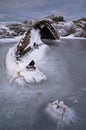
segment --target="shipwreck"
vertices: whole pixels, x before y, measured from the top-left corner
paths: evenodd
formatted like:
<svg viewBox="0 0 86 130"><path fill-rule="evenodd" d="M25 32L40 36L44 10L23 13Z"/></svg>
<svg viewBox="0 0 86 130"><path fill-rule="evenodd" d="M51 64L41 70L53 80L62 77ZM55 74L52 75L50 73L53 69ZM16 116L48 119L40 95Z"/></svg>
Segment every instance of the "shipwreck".
<svg viewBox="0 0 86 130"><path fill-rule="evenodd" d="M49 46L45 44L42 40L43 39L51 39L55 40L59 39L59 35L55 29L50 21L43 20L41 21L35 22L23 35L19 42L11 48L9 50L6 57L6 70L8 75L9 75L11 83L12 82L16 81L19 85L23 85L29 83L38 83L47 79L47 78L43 72L41 72L39 65L43 59L43 57L46 57L46 54L48 50Z"/></svg>
<svg viewBox="0 0 86 130"><path fill-rule="evenodd" d="M32 27L28 29L27 32L26 31L24 37L20 40L17 46L16 56L18 59L18 57L23 55L27 53L27 52L31 50L31 48L32 47L28 46L30 42L31 32L34 28L34 30L39 30L39 33L41 40L46 39L55 40L59 39L59 34L54 27L51 21L45 20L41 20L43 21L38 21L31 26ZM34 47L36 44L37 43L34 43Z"/></svg>

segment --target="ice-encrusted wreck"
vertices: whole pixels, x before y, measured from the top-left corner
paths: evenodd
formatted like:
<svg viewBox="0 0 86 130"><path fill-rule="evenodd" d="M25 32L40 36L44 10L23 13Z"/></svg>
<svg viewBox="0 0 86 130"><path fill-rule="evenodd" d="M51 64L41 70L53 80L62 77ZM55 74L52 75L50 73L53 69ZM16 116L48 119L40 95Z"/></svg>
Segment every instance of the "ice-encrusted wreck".
<svg viewBox="0 0 86 130"><path fill-rule="evenodd" d="M16 45L9 49L6 59L6 67L7 73L11 79L11 83L12 81L16 81L18 84L23 85L25 83L33 83L37 82L37 83L47 79L45 75L39 70L39 66L40 62L43 58L47 51L48 47L42 40L43 39L55 39L53 40L59 39L59 35L57 33L55 29L52 25L50 21L42 20L37 22L31 27L30 28L27 32L25 32L20 41Z"/></svg>
<svg viewBox="0 0 86 130"><path fill-rule="evenodd" d="M30 45L29 47L26 46L28 46L30 42L31 32L33 29L38 30L39 30L40 38L43 39L53 39L54 40L59 39L59 35L52 24L53 23L47 20L41 20L43 21L39 21L34 24L26 33L25 31L25 36L20 40L17 46L16 56L18 57L20 54L20 56L25 54L26 53L31 50L31 49ZM32 44L35 46L36 43Z"/></svg>

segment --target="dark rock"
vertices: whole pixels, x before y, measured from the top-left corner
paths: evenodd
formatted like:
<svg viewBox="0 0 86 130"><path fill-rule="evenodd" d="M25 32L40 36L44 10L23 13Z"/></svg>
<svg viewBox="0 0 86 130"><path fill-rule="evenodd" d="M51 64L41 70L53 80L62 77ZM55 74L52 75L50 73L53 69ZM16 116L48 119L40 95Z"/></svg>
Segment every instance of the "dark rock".
<svg viewBox="0 0 86 130"><path fill-rule="evenodd" d="M59 22L64 21L64 18L61 16L57 17L53 17L52 20L55 22Z"/></svg>
<svg viewBox="0 0 86 130"><path fill-rule="evenodd" d="M10 29L10 30L15 32L17 35L21 35L25 32L25 28L24 28L23 24L10 24L6 26Z"/></svg>

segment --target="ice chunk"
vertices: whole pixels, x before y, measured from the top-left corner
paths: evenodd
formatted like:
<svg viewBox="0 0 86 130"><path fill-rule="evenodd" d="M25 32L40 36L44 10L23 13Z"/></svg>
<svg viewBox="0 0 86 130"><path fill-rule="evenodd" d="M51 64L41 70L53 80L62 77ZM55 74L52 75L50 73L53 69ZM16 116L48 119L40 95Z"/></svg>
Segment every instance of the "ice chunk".
<svg viewBox="0 0 86 130"><path fill-rule="evenodd" d="M71 122L74 122L76 118L76 115L73 109L64 104L64 102L63 101L59 101L57 100L53 102L48 104L46 108L46 111L49 116L55 121L61 125L64 126L62 125L67 125Z"/></svg>

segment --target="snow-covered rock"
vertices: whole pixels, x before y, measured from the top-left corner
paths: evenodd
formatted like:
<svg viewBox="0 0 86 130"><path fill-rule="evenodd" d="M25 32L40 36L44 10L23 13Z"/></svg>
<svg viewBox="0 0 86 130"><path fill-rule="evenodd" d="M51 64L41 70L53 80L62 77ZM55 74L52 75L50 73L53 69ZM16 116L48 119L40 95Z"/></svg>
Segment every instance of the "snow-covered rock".
<svg viewBox="0 0 86 130"><path fill-rule="evenodd" d="M71 21L67 22L59 22L56 27L57 31L59 32L60 36L67 36L74 32L76 28L76 25Z"/></svg>
<svg viewBox="0 0 86 130"><path fill-rule="evenodd" d="M82 37L83 33L84 35L84 30L83 29L79 27L80 28L76 28L75 31L74 36L77 37Z"/></svg>
<svg viewBox="0 0 86 130"><path fill-rule="evenodd" d="M0 23L0 38L12 38L16 36L22 35L25 31L24 25L23 24L15 23L9 23L3 24L5 23Z"/></svg>
<svg viewBox="0 0 86 130"><path fill-rule="evenodd" d="M61 29L57 32L59 32L60 36L67 36L68 34L68 32L66 30L62 29Z"/></svg>
<svg viewBox="0 0 86 130"><path fill-rule="evenodd" d="M34 24L40 21L45 20L49 21L57 31L57 34L59 31L60 36L61 36L65 37L69 35L74 34L73 36L76 37L86 37L86 18L78 19L80 20L70 21L65 21L63 17L62 16L53 15L43 18L28 20L24 21L26 22L20 23L16 23L18 22L12 23L4 23L6 24L0 23L0 38L12 38L16 36L18 36L24 34L24 32L28 30L29 29L34 26Z"/></svg>

